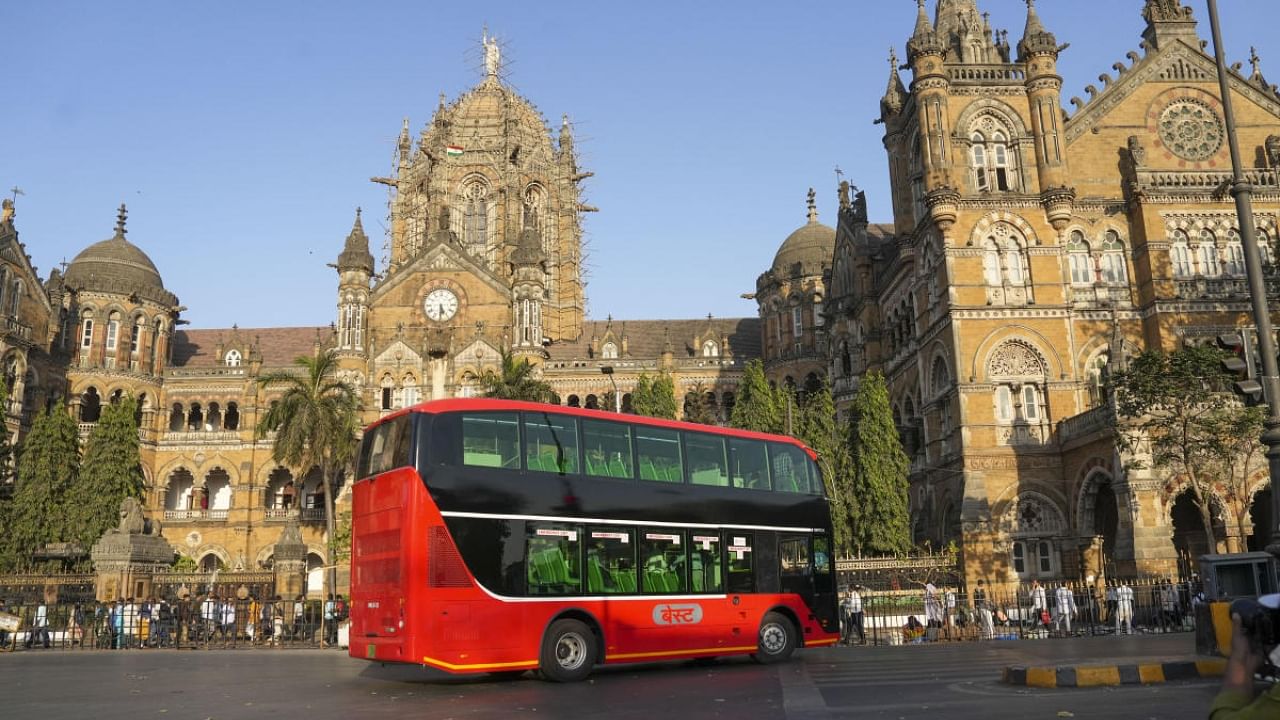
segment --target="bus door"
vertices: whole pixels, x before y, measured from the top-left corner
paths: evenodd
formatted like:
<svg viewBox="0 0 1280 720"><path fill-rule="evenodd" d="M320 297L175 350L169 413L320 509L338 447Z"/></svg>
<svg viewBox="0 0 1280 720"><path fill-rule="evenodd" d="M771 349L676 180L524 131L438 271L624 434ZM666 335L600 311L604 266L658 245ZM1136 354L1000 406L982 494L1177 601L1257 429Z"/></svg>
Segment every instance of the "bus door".
<svg viewBox="0 0 1280 720"><path fill-rule="evenodd" d="M809 601L812 597L814 590L809 536L781 536L779 543L779 569L780 589L781 593L795 593Z"/></svg>

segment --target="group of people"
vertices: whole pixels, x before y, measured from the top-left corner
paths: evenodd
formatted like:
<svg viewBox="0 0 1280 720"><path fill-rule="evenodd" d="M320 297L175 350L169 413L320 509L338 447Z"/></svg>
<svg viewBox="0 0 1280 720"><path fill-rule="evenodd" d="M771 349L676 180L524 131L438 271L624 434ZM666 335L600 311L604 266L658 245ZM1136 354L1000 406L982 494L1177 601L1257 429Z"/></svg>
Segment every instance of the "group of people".
<svg viewBox="0 0 1280 720"><path fill-rule="evenodd" d="M86 646L107 649L176 647L207 644L217 641L227 644L279 645L288 642L319 642L323 646L335 646L338 641L338 626L348 615L346 600L340 595L330 594L323 603L309 602L301 594L290 601L278 596L262 600L251 594L244 598L224 597L212 592L171 602L164 598L123 598L99 604L54 605L43 601L20 608L10 608L0 599L0 613L19 615L22 627L16 636L25 648L51 648L55 634L60 647ZM0 649L12 649L13 636L0 628Z"/></svg>
<svg viewBox="0 0 1280 720"><path fill-rule="evenodd" d="M904 640L909 642L931 637L930 629L944 629L949 637L953 628L975 628L975 636L985 639L997 638L997 626L1010 626L1034 633L1041 632L1065 637L1073 634L1073 622L1083 619L1094 632L1113 625L1115 634L1132 634L1138 617L1139 596L1134 588L1122 580L1107 583L1105 588L1090 586L1075 588L1063 582L1049 587L1034 579L1030 585L1010 594L1001 603L983 580L978 580L966 604L955 588L927 582L923 585L923 623L917 615L909 615L900 630ZM1169 630L1183 627L1189 604L1198 596L1188 583L1186 597L1169 579L1150 585L1150 605L1146 604L1144 595L1142 620L1147 626ZM865 620L866 587L851 584L840 589L839 597L842 643L866 643Z"/></svg>

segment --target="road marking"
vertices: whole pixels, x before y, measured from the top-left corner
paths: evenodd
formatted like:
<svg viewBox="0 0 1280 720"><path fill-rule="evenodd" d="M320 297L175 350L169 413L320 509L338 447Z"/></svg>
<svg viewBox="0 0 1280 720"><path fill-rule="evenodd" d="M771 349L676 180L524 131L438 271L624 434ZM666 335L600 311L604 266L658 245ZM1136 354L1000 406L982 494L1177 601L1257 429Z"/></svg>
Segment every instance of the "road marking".
<svg viewBox="0 0 1280 720"><path fill-rule="evenodd" d="M799 661L779 665L779 678L783 694L784 712L787 720L827 720L832 716L820 691L812 679L804 662Z"/></svg>

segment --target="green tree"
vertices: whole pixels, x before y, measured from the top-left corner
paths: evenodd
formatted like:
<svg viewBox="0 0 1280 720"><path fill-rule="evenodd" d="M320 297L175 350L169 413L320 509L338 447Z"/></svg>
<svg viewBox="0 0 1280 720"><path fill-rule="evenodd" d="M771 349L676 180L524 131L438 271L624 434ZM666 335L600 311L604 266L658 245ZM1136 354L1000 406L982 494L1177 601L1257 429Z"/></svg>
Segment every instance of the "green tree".
<svg viewBox="0 0 1280 720"><path fill-rule="evenodd" d="M852 491L849 480L849 464L848 425L838 421L829 385L824 380L819 389L808 394L799 414L795 435L818 454L818 463L822 473L831 508L835 544L842 554L850 554L851 526L849 499Z"/></svg>
<svg viewBox="0 0 1280 720"><path fill-rule="evenodd" d="M863 376L852 403L852 425L849 435L849 491L846 510L851 530L851 549L860 554L889 554L906 552L911 546L908 507L908 477L909 461L902 447L892 416L884 375L878 372L870 372Z"/></svg>
<svg viewBox="0 0 1280 720"><path fill-rule="evenodd" d="M1111 377L1115 409L1114 428L1119 445L1133 458L1126 464L1136 469L1149 465L1185 479L1199 513L1211 552L1217 541L1213 527L1213 500L1246 497L1250 460L1258 455L1264 408L1245 407L1230 388L1236 377L1221 366L1226 353L1212 346L1189 346L1173 352L1148 351L1129 361L1128 366ZM1247 508L1247 500L1239 503Z"/></svg>
<svg viewBox="0 0 1280 720"><path fill-rule="evenodd" d="M81 471L71 495L76 498L93 498L92 502L78 502L67 508L72 521L71 534L65 540L77 542L87 549L109 529L117 525L120 502L126 497L143 498L144 482L141 466L138 429L135 419L136 400L130 396L105 406L88 439L81 465Z"/></svg>
<svg viewBox="0 0 1280 720"><path fill-rule="evenodd" d="M32 429L24 441L17 471L13 500L10 506L6 563L11 567L32 567L31 553L49 543L67 540L74 528L69 526L73 520L67 511L70 504L86 500L73 495L72 490L77 485L80 469L78 426L67 412L57 408L51 413L43 409L35 420Z"/></svg>
<svg viewBox="0 0 1280 720"><path fill-rule="evenodd" d="M779 433L783 430L782 417L776 393L770 386L765 377L762 363L758 358L747 362L730 421L732 427L763 432Z"/></svg>
<svg viewBox="0 0 1280 720"><path fill-rule="evenodd" d="M652 378L642 372L632 393L632 408L635 414L652 417L671 419L676 417L676 403L674 391L674 381L667 372L661 371L657 376Z"/></svg>
<svg viewBox="0 0 1280 720"><path fill-rule="evenodd" d="M677 404L675 394L674 381L670 374L664 370L653 380L652 391L652 417L675 420L677 412Z"/></svg>
<svg viewBox="0 0 1280 720"><path fill-rule="evenodd" d="M699 381L686 393L683 411L683 421L711 425L717 424L718 420L714 405L707 399L708 391L703 381Z"/></svg>
<svg viewBox="0 0 1280 720"><path fill-rule="evenodd" d="M486 369L479 380L486 397L547 403L552 402L554 394L550 385L538 378L537 368L524 357L517 358L507 350L501 352L501 369L497 371L490 369Z"/></svg>
<svg viewBox="0 0 1280 720"><path fill-rule="evenodd" d="M653 400L653 379L646 374L642 372L638 378L632 393L632 400L631 407L634 414L652 416Z"/></svg>
<svg viewBox="0 0 1280 720"><path fill-rule="evenodd" d="M324 507L330 571L325 574L324 594L328 594L336 584L337 536L334 509L334 487L336 478L350 462L358 446L359 420L359 401L353 387L337 377L338 362L331 349L313 357L301 356L295 360L296 371L279 371L263 375L258 381L264 389L282 388L279 401L271 405L257 429L259 439L274 430L272 457L275 461L296 468L304 475L314 467L320 467L324 493Z"/></svg>

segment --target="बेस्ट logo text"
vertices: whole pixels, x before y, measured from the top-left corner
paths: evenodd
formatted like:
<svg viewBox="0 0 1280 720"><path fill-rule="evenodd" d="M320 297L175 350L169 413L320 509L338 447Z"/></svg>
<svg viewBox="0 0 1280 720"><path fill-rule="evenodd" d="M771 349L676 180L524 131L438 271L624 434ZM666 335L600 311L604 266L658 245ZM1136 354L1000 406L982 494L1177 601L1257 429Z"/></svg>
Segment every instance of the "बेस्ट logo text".
<svg viewBox="0 0 1280 720"><path fill-rule="evenodd" d="M703 618L703 611L701 605L694 603L689 604L659 604L654 607L652 617L655 624L660 625L675 625L698 624Z"/></svg>

